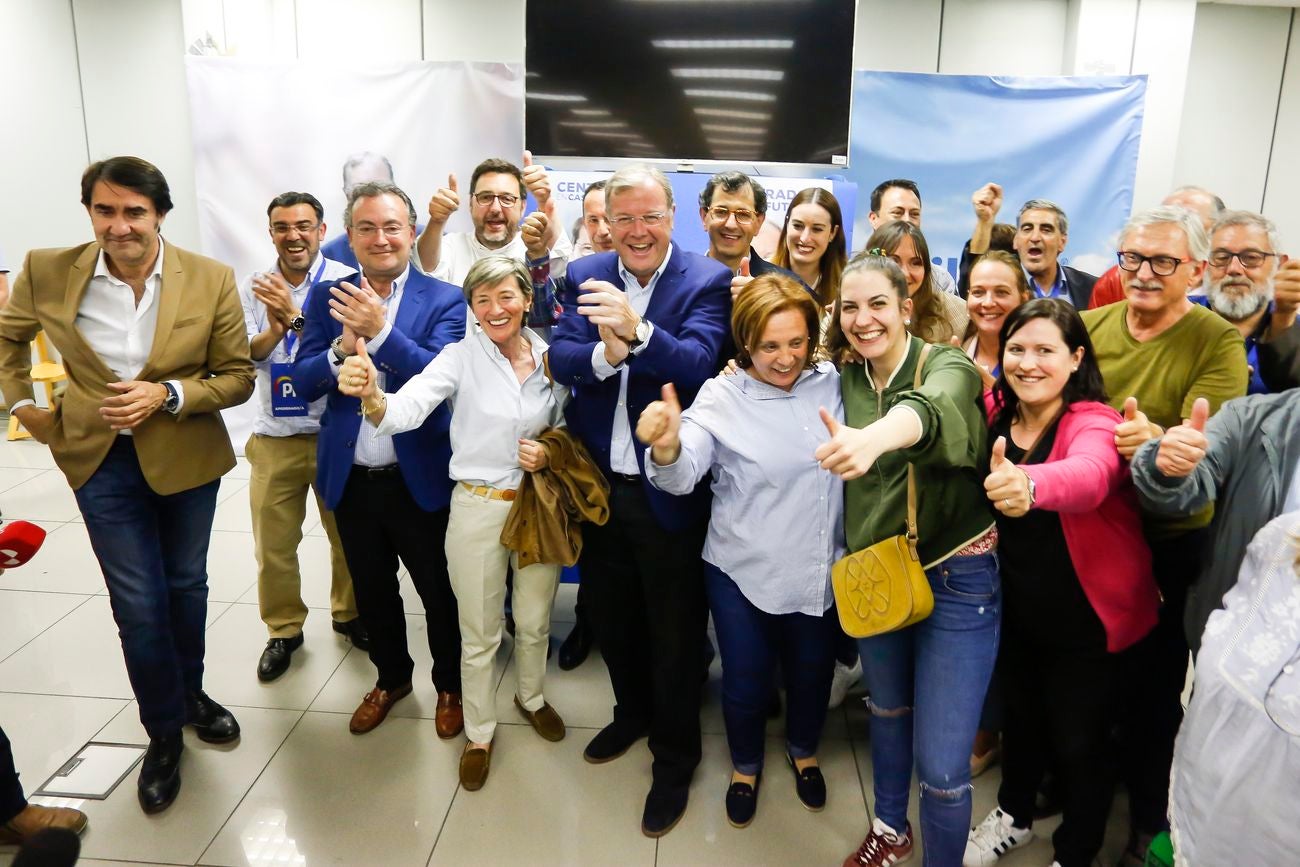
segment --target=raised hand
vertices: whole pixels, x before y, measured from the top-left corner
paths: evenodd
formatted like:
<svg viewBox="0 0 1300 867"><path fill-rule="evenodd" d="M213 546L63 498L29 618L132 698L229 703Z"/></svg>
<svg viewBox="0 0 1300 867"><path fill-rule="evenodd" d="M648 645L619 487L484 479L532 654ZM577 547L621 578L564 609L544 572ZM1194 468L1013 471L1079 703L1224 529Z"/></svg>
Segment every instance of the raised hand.
<svg viewBox="0 0 1300 867"><path fill-rule="evenodd" d="M1161 438L1155 459L1156 468L1163 476L1174 478L1184 478L1191 474L1204 457L1208 447L1208 440L1204 432L1209 413L1209 402L1203 398L1198 398L1193 405L1191 417L1181 425L1171 427Z"/></svg>
<svg viewBox="0 0 1300 867"><path fill-rule="evenodd" d="M545 166L533 162L531 151L525 150L523 154L522 178L525 186L532 195L541 209L551 198L551 188Z"/></svg>
<svg viewBox="0 0 1300 867"><path fill-rule="evenodd" d="M607 281L587 280L580 285L581 294L577 298L579 305L576 311L598 326L608 326L622 341L629 342L635 338L636 327L640 322L640 317L631 306L626 294Z"/></svg>
<svg viewBox="0 0 1300 867"><path fill-rule="evenodd" d="M846 481L858 478L869 470L879 456L872 443L869 435L864 435L864 430L841 425L823 406L818 412L830 435L830 439L815 450L814 456L823 468L838 475Z"/></svg>
<svg viewBox="0 0 1300 867"><path fill-rule="evenodd" d="M430 200L428 208L430 226L443 226L458 209L460 204L457 181L454 174L449 174L447 186L438 189Z"/></svg>
<svg viewBox="0 0 1300 867"><path fill-rule="evenodd" d="M347 396L360 398L364 401L369 401L378 395L377 370L368 354L365 339L358 339L355 344L356 354L349 356L341 366L338 375L339 391Z"/></svg>
<svg viewBox="0 0 1300 867"><path fill-rule="evenodd" d="M643 410L637 423L636 434L639 440L652 448L652 458L656 464L663 465L674 463L681 452L679 435L680 427L681 407L673 383L667 383L661 387L661 399L651 403Z"/></svg>
<svg viewBox="0 0 1300 867"><path fill-rule="evenodd" d="M730 289L733 300L734 301L741 291L753 281L750 271L750 258L747 256L742 259L737 273L732 279Z"/></svg>
<svg viewBox="0 0 1300 867"><path fill-rule="evenodd" d="M1300 260L1289 260L1280 265L1274 277L1274 318L1288 319L1292 323L1300 306Z"/></svg>
<svg viewBox="0 0 1300 867"><path fill-rule="evenodd" d="M268 272L256 274L252 277L251 288L253 295L265 305L268 315L268 325L282 332L297 312L292 296L290 287L281 275Z"/></svg>
<svg viewBox="0 0 1300 867"><path fill-rule="evenodd" d="M520 234L526 248L527 254L531 259L539 259L547 255L549 248L547 241L547 230L549 222L547 215L540 211L534 211L525 218L520 227Z"/></svg>
<svg viewBox="0 0 1300 867"><path fill-rule="evenodd" d="M1001 186L995 183L987 183L972 194L972 203L977 220L981 222L993 222L1002 205L1003 199L1003 192Z"/></svg>
<svg viewBox="0 0 1300 867"><path fill-rule="evenodd" d="M1031 506L1028 475L1005 457L1006 438L1001 436L994 442L990 462L990 472L984 483L987 496L997 510L1009 517L1019 517L1028 512Z"/></svg>
<svg viewBox="0 0 1300 867"><path fill-rule="evenodd" d="M1115 427L1115 445L1120 454L1129 459L1143 443L1162 434L1162 430L1147 419L1146 415L1139 410L1137 398L1130 396L1124 402L1123 421Z"/></svg>
<svg viewBox="0 0 1300 867"><path fill-rule="evenodd" d="M345 341L350 334L367 339L375 338L385 325L385 313L383 301L370 286L367 279L362 275L359 287L345 281L330 289L332 297L329 301L330 315L345 327Z"/></svg>

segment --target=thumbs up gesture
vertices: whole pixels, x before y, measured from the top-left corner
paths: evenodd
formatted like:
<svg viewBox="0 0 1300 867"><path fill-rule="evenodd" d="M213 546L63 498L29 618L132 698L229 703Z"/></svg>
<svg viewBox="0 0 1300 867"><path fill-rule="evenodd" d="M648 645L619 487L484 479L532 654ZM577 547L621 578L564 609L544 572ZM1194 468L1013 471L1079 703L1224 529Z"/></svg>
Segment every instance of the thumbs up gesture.
<svg viewBox="0 0 1300 867"><path fill-rule="evenodd" d="M990 471L984 482L986 495L998 511L1009 517L1018 517L1027 513L1031 507L1029 475L1005 457L1006 437L999 436L994 444L990 459Z"/></svg>
<svg viewBox="0 0 1300 867"><path fill-rule="evenodd" d="M846 481L861 477L873 466L880 453L876 448L872 437L866 434L864 430L843 425L823 407L819 409L820 418L829 435L829 439L817 448L813 454L823 468L838 475Z"/></svg>
<svg viewBox="0 0 1300 867"><path fill-rule="evenodd" d="M377 397L378 393L377 380L377 370L368 354L365 339L358 338L356 342L356 354L348 357L340 368L338 376L339 391L348 397L356 397L368 402Z"/></svg>
<svg viewBox="0 0 1300 867"><path fill-rule="evenodd" d="M540 208L544 208L551 196L551 188L545 166L534 163L531 151L525 150L523 154L522 177L525 187L533 196Z"/></svg>
<svg viewBox="0 0 1300 867"><path fill-rule="evenodd" d="M636 427L636 435L641 442L651 447L651 455L653 462L661 466L675 463L680 454L680 430L681 406L673 384L667 383L661 387L661 400L650 403L642 412Z"/></svg>
<svg viewBox="0 0 1300 867"><path fill-rule="evenodd" d="M1130 460L1137 448L1150 439L1161 436L1163 432L1159 426L1151 423L1139 409L1137 398L1129 396L1124 403L1123 420L1115 427L1115 445L1120 454Z"/></svg>
<svg viewBox="0 0 1300 867"><path fill-rule="evenodd" d="M732 279L730 288L733 302L743 289L752 282L754 278L750 275L750 258L747 256L742 259L737 273Z"/></svg>
<svg viewBox="0 0 1300 867"><path fill-rule="evenodd" d="M1209 413L1209 405L1207 399L1199 398L1193 404L1191 418L1165 432L1160 441L1156 456L1156 468L1162 475L1172 478L1184 478L1190 475L1205 456L1209 443L1204 432Z"/></svg>
<svg viewBox="0 0 1300 867"><path fill-rule="evenodd" d="M456 176L449 173L447 186L439 188L430 200L428 208L430 224L439 227L444 225L455 211L459 209L460 201Z"/></svg>

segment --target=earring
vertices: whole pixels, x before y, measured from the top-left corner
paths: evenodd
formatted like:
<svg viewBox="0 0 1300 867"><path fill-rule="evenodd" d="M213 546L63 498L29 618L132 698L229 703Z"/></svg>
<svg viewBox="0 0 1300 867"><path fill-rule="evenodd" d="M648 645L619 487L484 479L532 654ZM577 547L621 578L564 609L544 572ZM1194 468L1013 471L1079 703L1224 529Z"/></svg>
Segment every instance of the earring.
<svg viewBox="0 0 1300 867"><path fill-rule="evenodd" d="M909 319L905 319L904 321L905 325L909 325L911 324L911 320Z"/></svg>

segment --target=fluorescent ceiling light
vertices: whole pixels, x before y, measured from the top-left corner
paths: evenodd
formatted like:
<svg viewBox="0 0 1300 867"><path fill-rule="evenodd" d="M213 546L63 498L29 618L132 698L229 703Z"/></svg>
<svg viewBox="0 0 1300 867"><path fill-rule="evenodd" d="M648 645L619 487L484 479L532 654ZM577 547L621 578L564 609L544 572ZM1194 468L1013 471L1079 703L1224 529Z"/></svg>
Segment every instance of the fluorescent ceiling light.
<svg viewBox="0 0 1300 867"><path fill-rule="evenodd" d="M767 135L767 129L759 127L748 127L723 124L701 124L701 129L711 132L732 133L744 135Z"/></svg>
<svg viewBox="0 0 1300 867"><path fill-rule="evenodd" d="M697 98L707 98L727 100L765 102L775 102L777 98L772 94L749 91L724 90L720 89L693 89L689 88L684 90L685 96Z"/></svg>
<svg viewBox="0 0 1300 867"><path fill-rule="evenodd" d="M569 110L573 115L589 117L607 117L612 114L608 109L590 108L573 108Z"/></svg>
<svg viewBox="0 0 1300 867"><path fill-rule="evenodd" d="M689 68L674 68L670 70L674 77L689 79L762 81L778 82L783 80L785 71L776 69L715 68Z"/></svg>
<svg viewBox="0 0 1300 867"><path fill-rule="evenodd" d="M637 134L631 132L627 132L600 130L583 130L582 134L588 137L593 138L626 139L636 139Z"/></svg>
<svg viewBox="0 0 1300 867"><path fill-rule="evenodd" d="M794 45L794 39L769 39L736 38L732 39L660 39L652 40L652 45L656 48L668 50L791 50Z"/></svg>
<svg viewBox="0 0 1300 867"><path fill-rule="evenodd" d="M566 120L565 120L557 122L561 126L574 127L588 129L610 129L627 128L627 123L621 120L611 121Z"/></svg>
<svg viewBox="0 0 1300 867"><path fill-rule="evenodd" d="M555 102L571 102L578 103L587 102L587 97L581 94L549 93L537 92L535 91L527 93L526 97L533 100Z"/></svg>
<svg viewBox="0 0 1300 867"><path fill-rule="evenodd" d="M741 146L751 148L756 148L760 145L753 140L743 139L717 138L708 135L705 140L711 145L728 145Z"/></svg>
<svg viewBox="0 0 1300 867"><path fill-rule="evenodd" d="M697 106L693 109L696 114L704 116L736 119L743 120L760 120L765 121L770 120L772 116L770 112L748 111Z"/></svg>

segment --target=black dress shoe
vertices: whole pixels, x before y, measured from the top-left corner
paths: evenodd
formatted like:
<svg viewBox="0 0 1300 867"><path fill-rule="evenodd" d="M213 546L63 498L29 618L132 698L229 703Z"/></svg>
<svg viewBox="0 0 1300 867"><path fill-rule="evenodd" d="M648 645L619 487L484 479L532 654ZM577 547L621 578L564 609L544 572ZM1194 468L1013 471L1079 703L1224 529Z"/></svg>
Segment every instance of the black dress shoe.
<svg viewBox="0 0 1300 867"><path fill-rule="evenodd" d="M793 758L787 753L786 760L795 776L796 792L798 798L805 808L814 812L822 810L825 805L827 797L826 787L823 775L817 766L809 766L800 771L796 766Z"/></svg>
<svg viewBox="0 0 1300 867"><path fill-rule="evenodd" d="M647 796L643 812L642 831L644 835L654 838L662 837L671 831L684 815L687 806L689 791L689 786L673 787L653 784Z"/></svg>
<svg viewBox="0 0 1300 867"><path fill-rule="evenodd" d="M582 664L588 656L593 645L594 636L589 626L582 620L578 620L568 635L560 646L558 663L561 670L569 671Z"/></svg>
<svg viewBox="0 0 1300 867"><path fill-rule="evenodd" d="M220 744L228 743L239 738L240 728L232 713L206 695L206 693L199 691L188 696L186 702L187 720L186 724L193 727L199 739L209 743Z"/></svg>
<svg viewBox="0 0 1300 867"><path fill-rule="evenodd" d="M258 679L263 682L270 682L280 677L288 669L293 651L302 646L304 640L301 633L291 638L274 638L269 640L258 662L257 671Z"/></svg>
<svg viewBox="0 0 1300 867"><path fill-rule="evenodd" d="M647 735L647 730L616 720L600 731L589 743L584 752L584 758L588 763L597 764L611 761L623 755L638 740Z"/></svg>
<svg viewBox="0 0 1300 867"><path fill-rule="evenodd" d="M334 631L347 637L356 648L369 652L371 645L369 634L361 618L357 617L346 622L332 621L332 627Z"/></svg>
<svg viewBox="0 0 1300 867"><path fill-rule="evenodd" d="M733 780L727 791L725 801L728 822L735 828L747 828L752 822L756 812L757 796L758 790L761 780L761 773L752 784Z"/></svg>
<svg viewBox="0 0 1300 867"><path fill-rule="evenodd" d="M148 814L160 812L170 806L179 792L180 784L179 764L183 746L183 735L179 731L172 735L151 739L142 763L138 784L138 798L143 811Z"/></svg>

